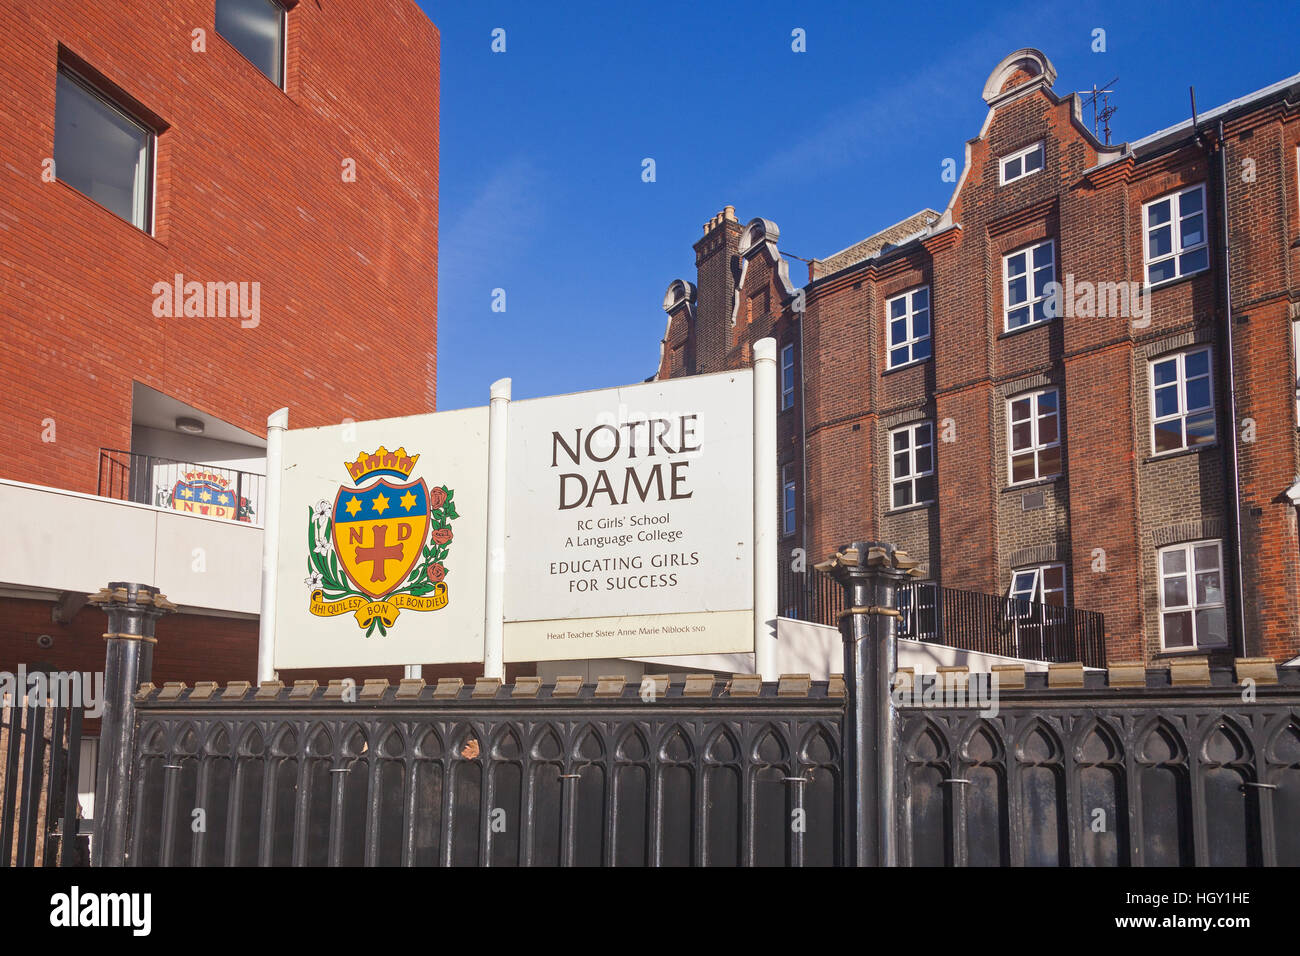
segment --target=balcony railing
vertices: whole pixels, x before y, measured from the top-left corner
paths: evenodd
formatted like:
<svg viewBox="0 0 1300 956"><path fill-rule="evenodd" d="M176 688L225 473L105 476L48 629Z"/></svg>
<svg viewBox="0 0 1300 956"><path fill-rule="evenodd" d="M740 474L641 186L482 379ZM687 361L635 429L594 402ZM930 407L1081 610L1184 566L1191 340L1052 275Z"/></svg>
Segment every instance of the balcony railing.
<svg viewBox="0 0 1300 956"><path fill-rule="evenodd" d="M1089 667L1105 667L1105 634L1103 613L945 587L932 583L911 581L899 587L898 604L901 615L899 636L969 651L1051 662L1080 662ZM843 604L843 590L829 575L812 569L801 573L782 568L779 584L779 606L782 616L836 627Z"/></svg>
<svg viewBox="0 0 1300 956"><path fill-rule="evenodd" d="M100 449L98 484L100 496L139 503L179 512L262 525L266 480L264 475L213 465L175 460L112 449Z"/></svg>

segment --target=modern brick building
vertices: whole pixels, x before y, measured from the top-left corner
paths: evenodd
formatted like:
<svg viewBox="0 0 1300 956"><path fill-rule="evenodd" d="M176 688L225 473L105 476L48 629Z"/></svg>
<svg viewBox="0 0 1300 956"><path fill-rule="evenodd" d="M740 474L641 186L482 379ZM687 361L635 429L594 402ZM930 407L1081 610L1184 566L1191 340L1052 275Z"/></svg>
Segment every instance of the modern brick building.
<svg viewBox="0 0 1300 956"><path fill-rule="evenodd" d="M696 248L697 282L671 282L663 304L669 318L657 375L667 378L747 364L753 341L771 335L778 341L781 380L779 436L783 566L799 547L815 562L845 541L867 537L895 543L920 559L925 578L941 585L1105 612L1109 660L1148 660L1186 653L1291 658L1300 653L1300 570L1296 331L1300 313L1300 74L1133 143L1103 145L1081 121L1081 99L1054 93L1055 70L1044 54L1025 48L998 63L982 92L988 110L946 210L925 210L842 251L810 263L806 286L793 286L774 223L758 218L742 224L730 206L707 223Z"/></svg>
<svg viewBox="0 0 1300 956"><path fill-rule="evenodd" d="M91 0L40 4L0 0L0 193L0 374L6 383L0 443L0 507L9 544L0 560L0 671L37 662L94 672L104 668L103 617L84 597L113 579L157 584L182 612L162 621L155 679L250 679L255 676L267 415L287 406L293 427L420 413L435 408L440 35L412 0L335 0L324 5L293 0ZM187 493L214 496L208 505L181 501Z"/></svg>

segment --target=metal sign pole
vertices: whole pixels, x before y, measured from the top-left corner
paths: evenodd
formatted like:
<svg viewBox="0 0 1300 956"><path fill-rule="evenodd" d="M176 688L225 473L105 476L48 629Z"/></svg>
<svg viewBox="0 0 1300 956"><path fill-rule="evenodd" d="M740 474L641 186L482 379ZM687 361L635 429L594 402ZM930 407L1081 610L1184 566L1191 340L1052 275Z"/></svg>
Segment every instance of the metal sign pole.
<svg viewBox="0 0 1300 956"><path fill-rule="evenodd" d="M490 394L488 450L487 519L487 564L485 586L483 673L486 678L504 678L504 571L506 544L506 490L508 437L507 430L512 381L509 377L492 383Z"/></svg>
<svg viewBox="0 0 1300 956"><path fill-rule="evenodd" d="M259 625L257 680L259 685L273 680L275 675L274 656L280 517L283 437L288 425L288 408L281 408L267 418L266 495L262 564L261 573L261 599Z"/></svg>
<svg viewBox="0 0 1300 956"><path fill-rule="evenodd" d="M776 624L778 606L777 585L777 510L778 502L776 448L777 398L776 340L769 337L754 343L754 375L753 382L754 404L754 474L753 478L754 532L753 550L754 568L754 639L755 671L766 681L778 680Z"/></svg>

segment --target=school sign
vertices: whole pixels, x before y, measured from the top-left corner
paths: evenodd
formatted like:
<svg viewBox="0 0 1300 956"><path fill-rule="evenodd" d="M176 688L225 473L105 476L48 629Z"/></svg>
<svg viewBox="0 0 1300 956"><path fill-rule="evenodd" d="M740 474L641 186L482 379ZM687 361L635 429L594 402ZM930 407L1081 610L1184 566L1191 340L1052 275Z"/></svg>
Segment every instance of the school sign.
<svg viewBox="0 0 1300 956"><path fill-rule="evenodd" d="M775 347L769 340L755 349L755 368L512 403L508 379L495 384L487 407L290 431L284 410L270 417L268 433L268 500L259 676L266 679L274 669L482 662L486 676L501 676L504 662L758 651L775 638Z"/></svg>

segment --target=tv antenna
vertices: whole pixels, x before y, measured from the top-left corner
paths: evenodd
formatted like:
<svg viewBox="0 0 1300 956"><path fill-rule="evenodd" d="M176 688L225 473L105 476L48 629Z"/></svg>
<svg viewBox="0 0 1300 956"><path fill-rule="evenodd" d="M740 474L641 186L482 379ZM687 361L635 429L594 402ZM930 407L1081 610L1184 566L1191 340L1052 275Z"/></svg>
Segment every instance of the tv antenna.
<svg viewBox="0 0 1300 956"><path fill-rule="evenodd" d="M1111 133L1109 120L1117 111L1118 107L1110 105L1109 97L1118 80L1117 76L1099 89L1095 83L1090 91L1083 91L1081 94L1092 110L1093 118L1094 136L1109 146Z"/></svg>

